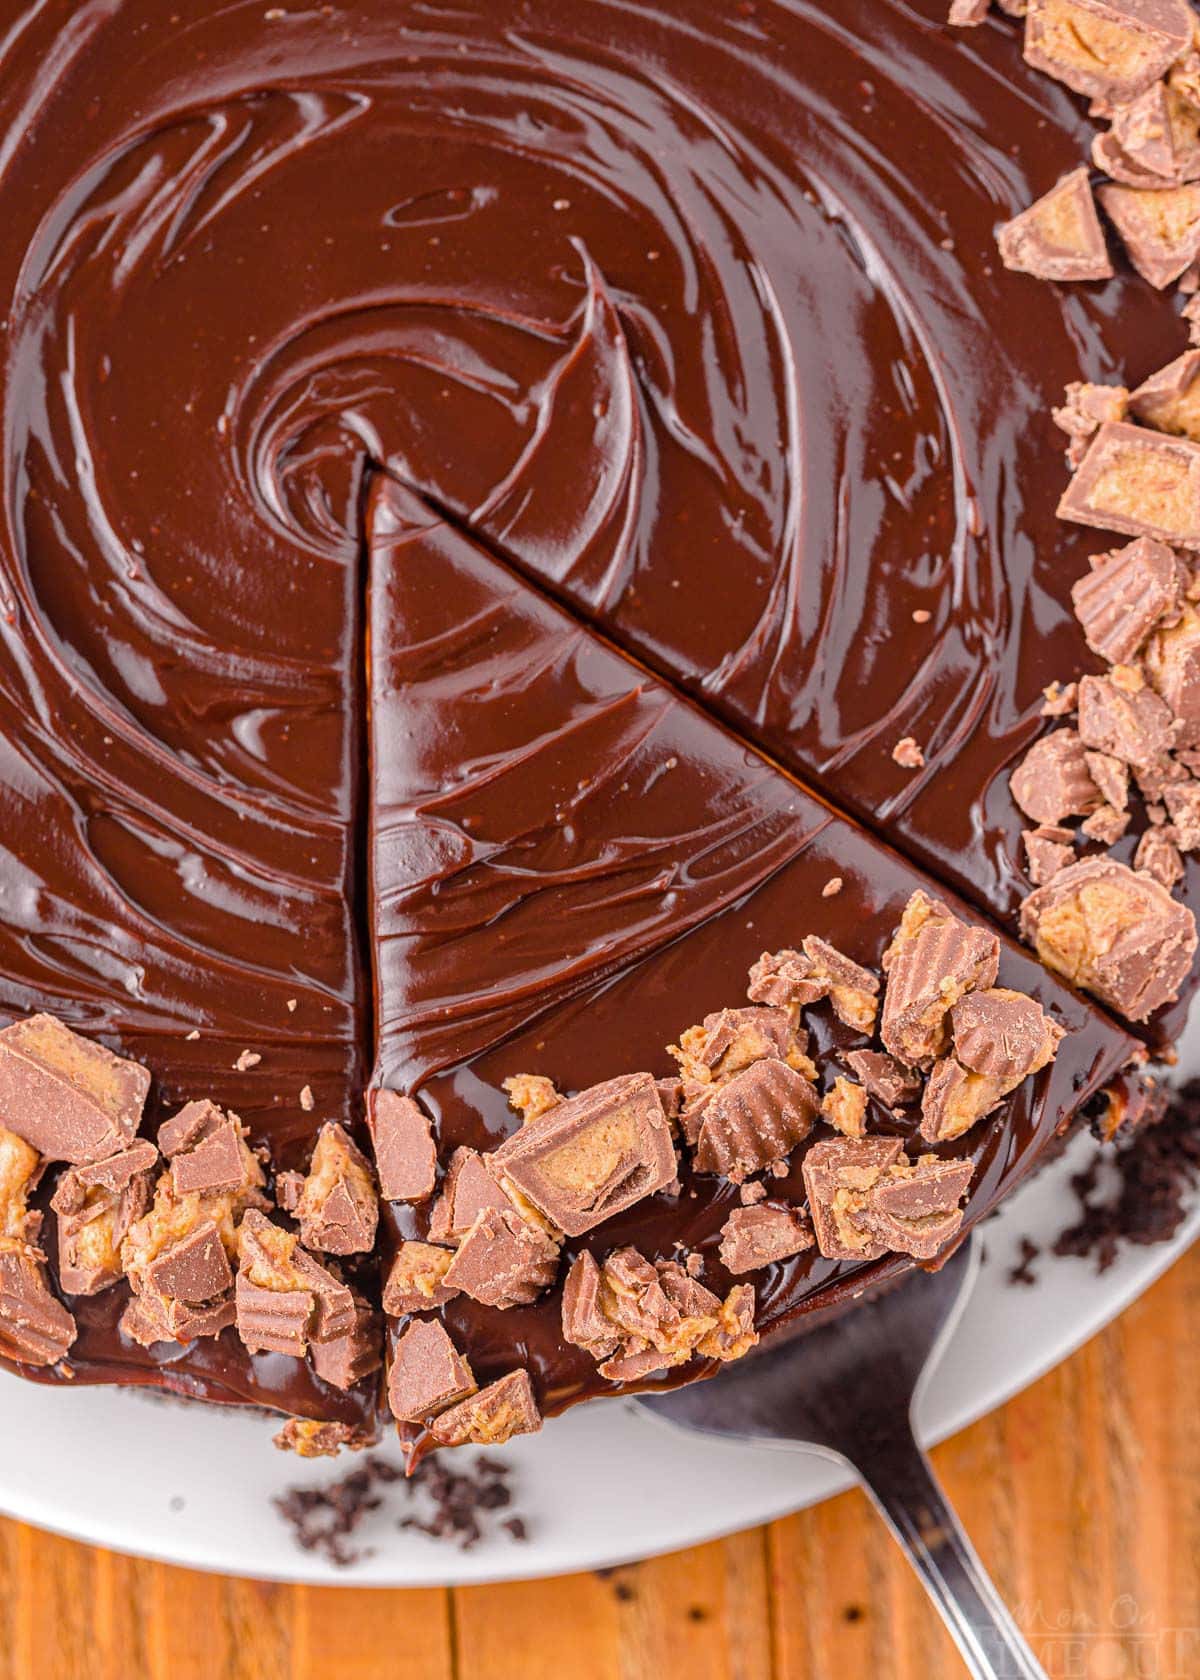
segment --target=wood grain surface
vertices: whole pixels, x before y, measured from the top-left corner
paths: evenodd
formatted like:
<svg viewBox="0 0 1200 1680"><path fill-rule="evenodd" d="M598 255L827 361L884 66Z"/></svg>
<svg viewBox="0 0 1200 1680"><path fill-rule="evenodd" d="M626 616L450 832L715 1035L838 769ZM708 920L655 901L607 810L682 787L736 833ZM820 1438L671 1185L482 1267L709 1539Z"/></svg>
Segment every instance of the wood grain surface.
<svg viewBox="0 0 1200 1680"><path fill-rule="evenodd" d="M897 1551L858 1493L774 1524L613 1573L461 1590L380 1591L281 1587L199 1574L90 1549L14 1523L0 1521L0 1680L318 1680L404 1676L404 1680L844 1680L950 1680L964 1671ZM935 1462L980 1551L1055 1680L1193 1680L1200 1675L1200 1261L1198 1248L1116 1323L1039 1384L935 1452Z"/></svg>

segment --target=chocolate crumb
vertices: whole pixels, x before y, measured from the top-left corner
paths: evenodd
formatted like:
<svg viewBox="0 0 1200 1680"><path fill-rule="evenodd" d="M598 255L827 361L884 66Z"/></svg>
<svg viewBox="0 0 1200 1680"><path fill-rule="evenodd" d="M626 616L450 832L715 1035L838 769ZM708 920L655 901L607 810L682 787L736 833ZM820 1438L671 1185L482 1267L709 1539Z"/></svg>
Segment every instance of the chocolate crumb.
<svg viewBox="0 0 1200 1680"><path fill-rule="evenodd" d="M1037 1277L1032 1268L1032 1263L1041 1253L1040 1247L1026 1236L1020 1239L1020 1257L1017 1263L1011 1267L1007 1275L1010 1285L1031 1286L1037 1282Z"/></svg>
<svg viewBox="0 0 1200 1680"><path fill-rule="evenodd" d="M912 736L906 736L899 740L893 748L891 756L897 764L906 769L920 769L926 764L924 753Z"/></svg>
<svg viewBox="0 0 1200 1680"><path fill-rule="evenodd" d="M1106 1271L1116 1260L1122 1242L1145 1246L1169 1240L1185 1219L1185 1194L1200 1180L1200 1079L1193 1079L1172 1094L1162 1117L1135 1131L1129 1139L1100 1147L1087 1166L1071 1178L1071 1188L1079 1203L1080 1217L1060 1234L1053 1246L1054 1255L1095 1259L1098 1272ZM1116 1171L1115 1193L1105 1193L1101 1186L1101 1174L1105 1164Z"/></svg>
<svg viewBox="0 0 1200 1680"><path fill-rule="evenodd" d="M349 1567L371 1555L372 1548L352 1545L352 1537L370 1513L383 1507L384 1489L397 1485L423 1508L421 1513L403 1517L398 1525L468 1549L485 1537L487 1513L509 1510L513 1497L507 1466L482 1454L464 1468L451 1470L437 1458L425 1459L406 1479L403 1468L377 1455L370 1455L340 1479L323 1485L292 1488L271 1503L292 1528L299 1547L318 1553L339 1568ZM528 1519L512 1512L496 1524L517 1543L528 1540Z"/></svg>

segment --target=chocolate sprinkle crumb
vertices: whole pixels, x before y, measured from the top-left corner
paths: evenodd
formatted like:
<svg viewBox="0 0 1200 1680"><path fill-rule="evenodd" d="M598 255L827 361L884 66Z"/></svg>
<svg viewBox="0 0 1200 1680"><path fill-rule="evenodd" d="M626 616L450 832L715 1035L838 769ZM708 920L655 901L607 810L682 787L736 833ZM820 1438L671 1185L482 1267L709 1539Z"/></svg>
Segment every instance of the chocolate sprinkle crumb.
<svg viewBox="0 0 1200 1680"><path fill-rule="evenodd" d="M1013 1285L1032 1286L1037 1282L1037 1276L1032 1269L1032 1263L1041 1253L1040 1246L1024 1235L1020 1241L1020 1260L1008 1271L1008 1282Z"/></svg>
<svg viewBox="0 0 1200 1680"><path fill-rule="evenodd" d="M377 1455L370 1455L340 1479L317 1486L296 1486L271 1502L293 1530L297 1544L304 1550L315 1551L339 1568L350 1567L371 1555L373 1549L352 1545L351 1539L367 1515L384 1505L382 1488L397 1484L428 1508L428 1513L401 1517L398 1526L470 1549L488 1533L484 1514L508 1509L512 1502L508 1467L496 1459L480 1455L463 1470L448 1468L436 1458L425 1459L406 1479L403 1467ZM528 1520L513 1512L497 1525L517 1543L528 1540Z"/></svg>

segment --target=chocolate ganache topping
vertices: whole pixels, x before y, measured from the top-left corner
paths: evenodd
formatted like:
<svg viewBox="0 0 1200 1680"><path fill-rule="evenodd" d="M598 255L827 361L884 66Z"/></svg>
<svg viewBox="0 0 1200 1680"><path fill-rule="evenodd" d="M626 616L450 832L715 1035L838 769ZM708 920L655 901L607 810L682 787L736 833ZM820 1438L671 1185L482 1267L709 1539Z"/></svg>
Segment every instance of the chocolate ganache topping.
<svg viewBox="0 0 1200 1680"><path fill-rule="evenodd" d="M1075 98L1029 68L1005 19L967 35L947 29L942 0L474 0L266 6L259 0L51 0L18 8L0 43L0 286L5 324L0 615L0 1006L8 1018L43 1010L151 1069L148 1131L192 1097L235 1111L297 1208L320 1127L337 1120L369 1154L365 1089L414 1097L432 1123L442 1178L455 1149L492 1150L517 1129L503 1081L530 1073L571 1094L636 1071L674 1075L666 1050L690 1024L745 1002L746 973L764 951L815 937L872 975L917 894L960 926L1015 925L1029 882L1007 773L1042 727L1042 688L1067 672L1105 669L1084 647L1069 594L1089 548L1053 518L1065 477L1046 420L1071 379L1141 379L1179 350L1172 304L1128 273L1104 286L1049 287L1003 269L993 234L1083 156L1092 133ZM646 1199L555 1247L560 1281L532 1301L431 1300L482 1388L527 1368L543 1410L628 1381L563 1334L562 1274L621 1249L699 1254L706 1284L728 1299L721 1235L746 1191L699 1152ZM996 1100L942 1043L939 1066L977 1094L982 1115L959 1133L871 1097L870 1129L972 1165L964 1221L973 1224L1027 1171L1058 1128L1136 1049L1126 1032L1002 935L987 1007L1034 999L1062 1045ZM145 1346L121 1328L125 1282L70 1303L79 1331L68 1361L37 1376L142 1382L361 1427L377 1394L234 1332ZM761 1334L920 1260L915 1245L834 1254L788 1227L795 1246L753 1276ZM827 1123L845 1131L864 1110L835 1087L856 1054L892 1060L830 1005L832 981L804 1024ZM382 1260L438 1241L427 1202L383 1201ZM801 1207L813 1134L772 1165L771 1197ZM382 1297L375 1258L347 1262L360 1317ZM268 1260L243 1255L237 1288L270 1292ZM908 1218L880 1193L874 1232Z"/></svg>

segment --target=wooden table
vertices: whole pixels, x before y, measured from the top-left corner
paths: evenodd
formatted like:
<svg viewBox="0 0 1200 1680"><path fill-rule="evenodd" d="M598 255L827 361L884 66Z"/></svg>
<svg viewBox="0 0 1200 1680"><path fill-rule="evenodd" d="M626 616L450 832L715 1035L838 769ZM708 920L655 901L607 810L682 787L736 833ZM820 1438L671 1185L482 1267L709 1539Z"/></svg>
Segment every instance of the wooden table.
<svg viewBox="0 0 1200 1680"><path fill-rule="evenodd" d="M857 1493L764 1528L616 1572L494 1587L403 1592L278 1587L193 1573L91 1549L12 1523L0 1523L0 1680L333 1680L456 1680L928 1680L949 1680L963 1671L892 1543ZM974 1539L1055 1680L1195 1680L1200 1668L1200 1247L1115 1324L1040 1383L936 1452L936 1464Z"/></svg>

